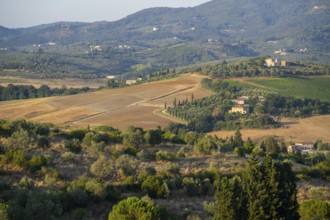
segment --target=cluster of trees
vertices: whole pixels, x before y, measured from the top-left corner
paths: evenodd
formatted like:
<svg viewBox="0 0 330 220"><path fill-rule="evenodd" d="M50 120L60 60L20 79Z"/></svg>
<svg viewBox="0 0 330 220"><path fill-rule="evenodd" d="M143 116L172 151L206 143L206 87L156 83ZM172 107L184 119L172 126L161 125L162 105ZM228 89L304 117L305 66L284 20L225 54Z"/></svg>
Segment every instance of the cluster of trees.
<svg viewBox="0 0 330 220"><path fill-rule="evenodd" d="M188 121L188 129L194 130L200 132L206 132L214 130L235 130L242 127L251 128L264 128L277 127L278 123L272 118L270 114L265 114L265 112L259 111L260 107L258 105L263 103L258 103L258 97L252 97L247 101L250 106L250 113L256 108L258 114L245 114L245 115L234 113L229 113L229 111L233 105L231 100L238 97L240 94L240 89L234 86L230 86L228 83L221 80L202 79L202 84L205 88L210 89L217 94L199 99L194 99L192 94L191 102L187 99L182 101L174 99L172 107L167 107L167 112L172 116Z"/></svg>
<svg viewBox="0 0 330 220"><path fill-rule="evenodd" d="M218 187L216 194L216 201L214 213L214 219L295 219L299 219L297 198L296 197L296 191L295 176L289 164L276 162L272 160L270 156L266 156L263 162L259 162L257 156L252 156L249 160L248 166L243 172L242 177L236 176L230 179L224 178L217 182Z"/></svg>
<svg viewBox="0 0 330 220"><path fill-rule="evenodd" d="M4 87L0 86L0 101L16 100L21 99L37 98L44 97L54 96L67 95L72 95L80 93L84 93L89 92L94 90L88 87L80 88L56 88L52 89L47 86L48 85L43 85L39 88L35 88L34 86L16 85L10 84L6 87Z"/></svg>
<svg viewBox="0 0 330 220"><path fill-rule="evenodd" d="M306 76L311 75L330 75L330 70L329 66L325 65L317 64L306 64L295 62L291 62L289 67L281 67L269 68L264 65L264 62L267 57L257 57L259 58L254 58L247 61L229 64L225 61L215 64L199 66L200 67L188 68L182 72L198 72L212 77L213 78L219 78L242 77L250 77L265 76L278 77L283 76L302 75Z"/></svg>
<svg viewBox="0 0 330 220"><path fill-rule="evenodd" d="M274 94L267 94L263 97L263 101L259 101L259 94L252 95L246 102L249 106L249 114L229 113L229 111L234 104L232 100L241 96L243 89L235 86L231 86L228 82L223 81L219 79L212 80L208 79L203 79L201 83L204 88L212 90L216 94L200 99L194 99L192 94L191 100L174 100L171 106L165 106L169 114L174 117L179 118L188 122L188 129L194 130L200 132L206 132L214 130L234 130L242 127L249 128L263 128L278 127L279 125L273 118L278 116L289 117L304 117L322 114L328 114L330 110L330 103L311 99L297 99Z"/></svg>
<svg viewBox="0 0 330 220"><path fill-rule="evenodd" d="M0 121L0 163L5 167L15 167L22 171L18 178L9 182L0 180L0 214L6 219L49 219L69 216L73 219L89 218L98 213L88 211L93 204L98 203L113 205L123 198L124 200L115 205L109 215L109 220L129 216L133 218L164 219L175 217L166 210L153 203L151 199L170 199L177 196L192 197L212 196L216 190L216 205L211 209L215 219L223 219L224 208L228 214L238 209L247 214L244 218L252 219L257 215L262 219L266 216L276 217L288 214L287 210L291 208L291 214L296 213L294 178L289 165L275 162L271 158L292 160L301 159L302 155L287 155L285 144L272 137L267 138L260 146L250 140L244 141L238 129L232 137L218 138L187 130L180 125L171 124L165 129L158 128L145 131L141 128L131 127L122 132L109 126L101 126L94 129L80 129L68 131L62 130L50 124L37 124L22 120L12 122ZM269 155L264 159L251 161L247 168L232 179L228 179L231 175L222 176L217 168L211 167L199 172L182 173L180 162L194 155L201 157L216 154L223 155L233 153L238 158L244 158L246 154L262 156ZM299 175L325 178L329 177L329 164L324 156L315 159L315 163ZM163 168L157 170L147 163L161 163ZM265 209L258 209L257 202L265 204ZM3 171L3 175L11 175L9 171ZM316 146L326 145L317 141ZM125 199L127 194L136 196ZM141 199L135 198L145 195L149 196ZM252 187L259 187L265 190L258 190ZM36 182L42 182L42 188ZM107 214L103 209L101 215ZM222 202L225 197L227 202Z"/></svg>
<svg viewBox="0 0 330 220"><path fill-rule="evenodd" d="M280 115L286 117L303 117L315 115L326 114L330 113L330 103L326 102L323 102L319 100L305 99L296 99L289 97L285 97L278 95L270 94L266 96L265 100L262 104L258 109L260 112L276 116Z"/></svg>

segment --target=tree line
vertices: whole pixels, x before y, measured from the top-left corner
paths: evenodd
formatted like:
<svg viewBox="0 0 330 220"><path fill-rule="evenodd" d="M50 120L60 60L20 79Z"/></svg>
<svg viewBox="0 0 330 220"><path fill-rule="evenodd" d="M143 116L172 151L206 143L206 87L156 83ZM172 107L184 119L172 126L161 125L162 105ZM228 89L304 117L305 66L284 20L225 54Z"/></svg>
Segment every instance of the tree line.
<svg viewBox="0 0 330 220"><path fill-rule="evenodd" d="M52 89L48 86L47 85L43 85L38 88L34 87L35 86L17 85L10 84L6 87L4 87L0 86L0 101L16 100L21 99L39 98L42 97L58 96L65 95L72 95L76 94L90 92L95 90L93 89L88 87L78 88L52 88Z"/></svg>

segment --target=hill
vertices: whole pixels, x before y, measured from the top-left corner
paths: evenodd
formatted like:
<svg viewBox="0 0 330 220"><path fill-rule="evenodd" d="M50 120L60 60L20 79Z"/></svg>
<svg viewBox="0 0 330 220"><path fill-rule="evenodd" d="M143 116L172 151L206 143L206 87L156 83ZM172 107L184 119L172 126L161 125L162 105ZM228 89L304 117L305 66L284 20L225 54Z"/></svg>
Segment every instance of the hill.
<svg viewBox="0 0 330 220"><path fill-rule="evenodd" d="M197 99L206 96L210 93L204 90L200 87L200 80L204 78L203 76L193 75L188 75L180 78L149 83L123 88L99 91L70 96L43 98L15 101L6 101L0 103L1 119L11 120L18 119L27 119L39 122L48 122L60 125L64 124L81 127L104 125L110 125L121 129L125 129L130 126L139 126L145 128L153 128L159 126L165 126L172 121L176 122L178 120L160 113L164 106L165 101L169 104L176 98L183 100L191 97L192 93Z"/></svg>
<svg viewBox="0 0 330 220"><path fill-rule="evenodd" d="M32 51L36 52L42 49L43 55L51 61L64 67L64 72L115 73L129 73L139 64L149 65L143 73L147 73L156 70L239 56L252 56L260 54L271 54L277 50L285 48L288 56L292 56L316 61L329 62L329 12L330 4L325 0L280 1L242 0L227 1L223 0L216 0L191 8L154 8L141 11L114 22L99 22L91 23L69 22L61 22L28 28L14 29L0 27L0 47L13 51ZM1 57L5 64L9 61L5 57L18 57L17 62L21 64L34 59L28 54L6 53L0 52ZM300 49L306 48L307 54L300 54ZM55 59L60 55L65 56L64 60ZM30 65L28 69L35 68Z"/></svg>

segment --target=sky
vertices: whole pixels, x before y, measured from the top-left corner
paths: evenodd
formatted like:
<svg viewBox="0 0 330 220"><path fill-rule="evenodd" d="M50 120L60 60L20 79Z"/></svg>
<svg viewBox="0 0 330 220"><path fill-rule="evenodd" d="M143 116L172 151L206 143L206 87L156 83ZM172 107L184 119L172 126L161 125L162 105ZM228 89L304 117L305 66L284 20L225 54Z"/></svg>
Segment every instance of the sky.
<svg viewBox="0 0 330 220"><path fill-rule="evenodd" d="M118 20L143 9L154 7L193 7L209 1L211 0L0 0L0 25L11 28L15 28L28 27L62 21L77 21L84 22L107 21L113 21Z"/></svg>

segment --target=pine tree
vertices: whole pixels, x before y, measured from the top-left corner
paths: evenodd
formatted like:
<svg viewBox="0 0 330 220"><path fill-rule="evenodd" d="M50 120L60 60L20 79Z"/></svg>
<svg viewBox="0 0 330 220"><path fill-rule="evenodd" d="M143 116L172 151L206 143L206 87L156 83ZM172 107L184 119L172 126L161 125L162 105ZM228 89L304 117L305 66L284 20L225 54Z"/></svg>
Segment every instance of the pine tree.
<svg viewBox="0 0 330 220"><path fill-rule="evenodd" d="M234 135L233 142L233 147L243 147L244 141L243 143L241 132L240 134L240 129L237 129Z"/></svg>
<svg viewBox="0 0 330 220"><path fill-rule="evenodd" d="M249 219L253 220L264 219L298 219L298 211L297 213L298 206L296 196L296 192L295 177L290 165L286 163L277 163L273 161L269 155L267 155L263 163L258 163L257 158L254 154L249 160L249 164L243 176L244 189L248 196L248 205Z"/></svg>
<svg viewBox="0 0 330 220"><path fill-rule="evenodd" d="M236 220L242 220L247 219L246 201L246 196L242 188L241 180L237 175L235 177L229 180L225 177L221 180L221 182L218 187L216 194L216 198L217 202L215 215L213 219L216 220L231 219Z"/></svg>

